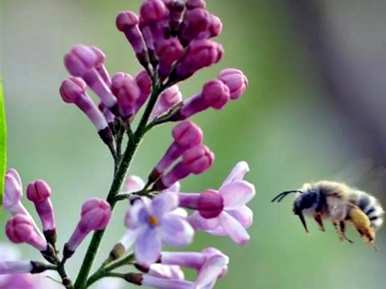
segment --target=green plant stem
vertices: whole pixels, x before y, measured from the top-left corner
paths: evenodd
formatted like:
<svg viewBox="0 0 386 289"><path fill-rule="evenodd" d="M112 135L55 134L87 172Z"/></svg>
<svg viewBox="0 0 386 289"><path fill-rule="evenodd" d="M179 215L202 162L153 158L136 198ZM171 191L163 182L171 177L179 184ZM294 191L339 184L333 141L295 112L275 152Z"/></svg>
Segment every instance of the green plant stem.
<svg viewBox="0 0 386 289"><path fill-rule="evenodd" d="M99 280L107 276L107 274L115 269L119 268L123 266L131 264L131 263L134 259L134 255L130 254L120 260L109 265L101 268L90 277L87 282L87 287L91 286L93 284Z"/></svg>
<svg viewBox="0 0 386 289"><path fill-rule="evenodd" d="M137 129L133 135L129 140L125 151L117 169L108 195L106 200L110 203L112 211L116 203L115 197L119 192L137 148L147 130L146 127L151 113L159 95L166 87L164 86L160 86L155 82L154 82L151 96L141 119ZM89 275L99 247L105 232L105 230L101 230L94 233L94 234L87 250L74 286L75 289L83 289L87 288L87 279Z"/></svg>

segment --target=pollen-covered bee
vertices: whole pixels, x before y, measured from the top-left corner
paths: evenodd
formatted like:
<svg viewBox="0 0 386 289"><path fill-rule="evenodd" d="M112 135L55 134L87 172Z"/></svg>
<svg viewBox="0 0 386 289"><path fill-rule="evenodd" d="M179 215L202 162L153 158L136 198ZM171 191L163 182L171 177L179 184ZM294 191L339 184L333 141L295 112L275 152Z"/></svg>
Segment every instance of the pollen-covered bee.
<svg viewBox="0 0 386 289"><path fill-rule="evenodd" d="M312 216L319 226L322 231L325 231L323 220L328 218L332 222L341 240L345 240L351 243L353 242L346 236L346 223L352 223L355 228L364 240L373 245L375 241L375 231L382 225L384 210L376 198L367 193L350 187L345 184L331 181L321 181L314 183L307 183L303 185L301 189L282 192L275 197L271 202L281 202L288 194L295 193L295 198L293 207L293 211L300 219L307 233L308 230L304 215Z"/></svg>

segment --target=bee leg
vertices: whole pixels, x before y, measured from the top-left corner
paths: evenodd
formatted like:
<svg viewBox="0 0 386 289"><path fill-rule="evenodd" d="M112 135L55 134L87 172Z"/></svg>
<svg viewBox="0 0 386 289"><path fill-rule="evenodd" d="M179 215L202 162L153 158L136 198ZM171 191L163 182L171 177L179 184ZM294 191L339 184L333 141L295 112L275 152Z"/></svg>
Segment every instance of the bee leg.
<svg viewBox="0 0 386 289"><path fill-rule="evenodd" d="M317 223L318 224L321 231L325 232L325 230L321 215L319 214L315 214L314 217L314 219Z"/></svg>
<svg viewBox="0 0 386 289"><path fill-rule="evenodd" d="M361 210L357 207L352 207L349 212L349 219L352 223L358 232L365 241L370 244L374 244L375 240L375 232L373 228L371 227L371 223L367 215Z"/></svg>
<svg viewBox="0 0 386 289"><path fill-rule="evenodd" d="M339 230L343 239L349 242L350 243L355 243L352 240L347 237L346 232L346 225L344 221L340 221L339 224Z"/></svg>
<svg viewBox="0 0 386 289"><path fill-rule="evenodd" d="M344 237L342 235L341 231L338 226L338 222L334 221L332 223L336 231L336 232L338 235L340 241L344 241Z"/></svg>

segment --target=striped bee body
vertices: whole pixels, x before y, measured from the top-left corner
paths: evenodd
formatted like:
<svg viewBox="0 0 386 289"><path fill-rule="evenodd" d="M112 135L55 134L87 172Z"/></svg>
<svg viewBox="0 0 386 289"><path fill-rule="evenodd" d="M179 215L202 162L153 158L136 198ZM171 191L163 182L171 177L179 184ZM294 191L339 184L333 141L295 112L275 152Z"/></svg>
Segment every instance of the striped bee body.
<svg viewBox="0 0 386 289"><path fill-rule="evenodd" d="M301 189L297 190L284 192L276 196L272 201L279 202L291 193L296 193L293 207L293 211L300 219L307 233L308 230L304 215L312 216L319 226L322 231L325 231L323 220L329 219L334 226L341 240L352 242L346 235L346 223L351 223L365 240L370 243L374 243L375 239L375 231L382 225L384 210L376 198L365 192L350 187L345 184L331 181L321 181L314 183L307 183L303 185Z"/></svg>

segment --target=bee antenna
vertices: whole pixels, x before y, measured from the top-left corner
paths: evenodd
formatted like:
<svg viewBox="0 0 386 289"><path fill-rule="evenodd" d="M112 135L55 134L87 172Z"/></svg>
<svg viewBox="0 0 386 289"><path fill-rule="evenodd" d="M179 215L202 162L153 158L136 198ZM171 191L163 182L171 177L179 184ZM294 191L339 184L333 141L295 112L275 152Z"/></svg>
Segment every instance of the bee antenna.
<svg viewBox="0 0 386 289"><path fill-rule="evenodd" d="M298 190L292 190L288 191L285 191L281 193L280 193L273 198L271 202L280 202L288 195L292 193L303 193L302 191Z"/></svg>

